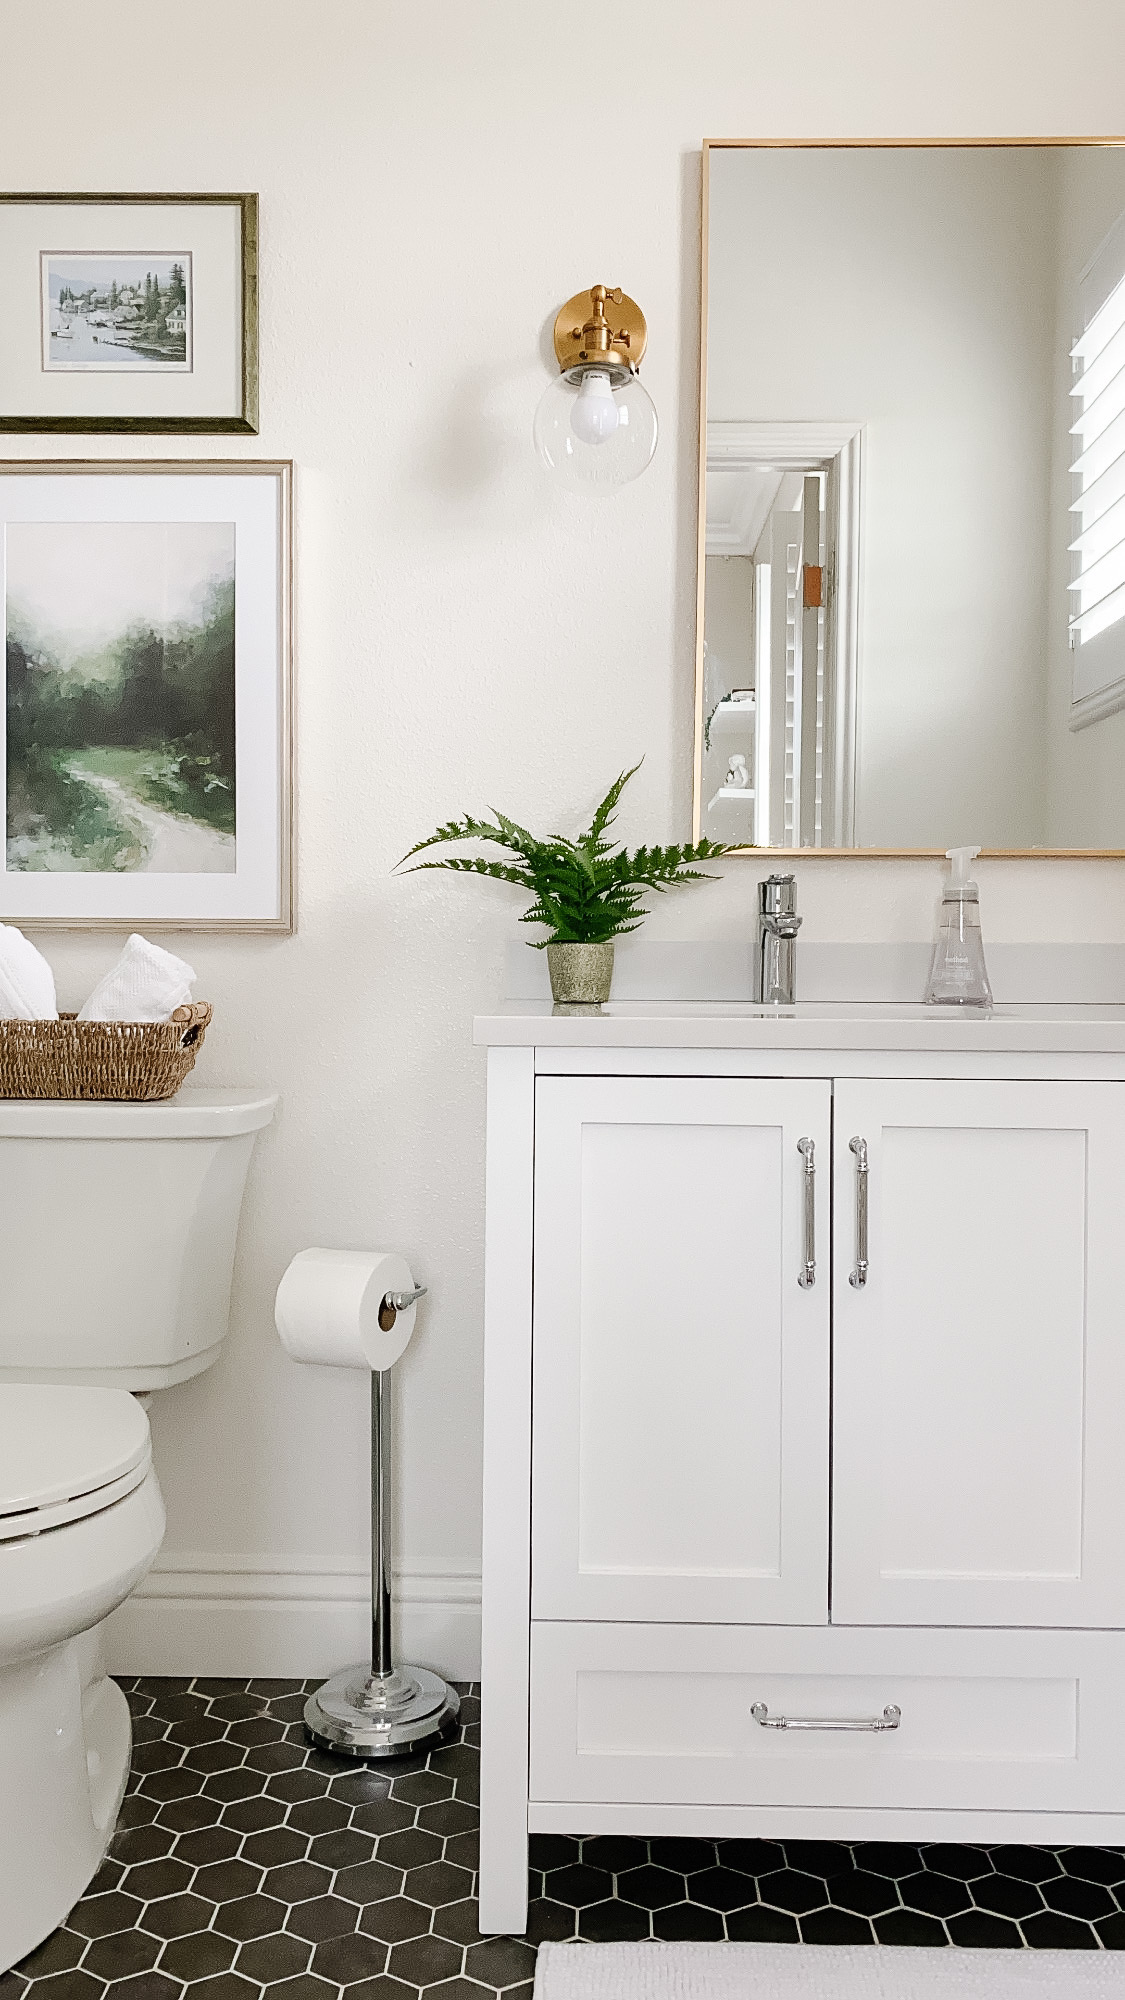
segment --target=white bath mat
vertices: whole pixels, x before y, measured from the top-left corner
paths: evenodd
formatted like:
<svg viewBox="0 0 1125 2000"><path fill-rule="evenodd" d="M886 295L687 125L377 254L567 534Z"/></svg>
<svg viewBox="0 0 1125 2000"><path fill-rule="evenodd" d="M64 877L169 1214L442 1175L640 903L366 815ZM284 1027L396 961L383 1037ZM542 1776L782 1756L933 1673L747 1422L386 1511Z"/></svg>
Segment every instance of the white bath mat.
<svg viewBox="0 0 1125 2000"><path fill-rule="evenodd" d="M1097 1951L779 1945L744 1943L562 1943L539 1947L533 2000L1125 2000L1125 1953Z"/></svg>

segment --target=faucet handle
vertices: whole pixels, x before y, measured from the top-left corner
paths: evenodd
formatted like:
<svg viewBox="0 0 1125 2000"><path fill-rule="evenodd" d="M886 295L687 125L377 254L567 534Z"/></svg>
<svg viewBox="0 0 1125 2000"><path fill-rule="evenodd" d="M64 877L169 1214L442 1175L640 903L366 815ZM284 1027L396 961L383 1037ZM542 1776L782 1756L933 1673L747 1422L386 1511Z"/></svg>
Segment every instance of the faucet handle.
<svg viewBox="0 0 1125 2000"><path fill-rule="evenodd" d="M760 1005L791 1005L795 1003L795 944L802 922L795 910L795 877L791 874L775 874L759 883L756 971L756 998Z"/></svg>
<svg viewBox="0 0 1125 2000"><path fill-rule="evenodd" d="M795 875L790 874L774 874L759 883L759 909L762 916L793 916L795 909Z"/></svg>

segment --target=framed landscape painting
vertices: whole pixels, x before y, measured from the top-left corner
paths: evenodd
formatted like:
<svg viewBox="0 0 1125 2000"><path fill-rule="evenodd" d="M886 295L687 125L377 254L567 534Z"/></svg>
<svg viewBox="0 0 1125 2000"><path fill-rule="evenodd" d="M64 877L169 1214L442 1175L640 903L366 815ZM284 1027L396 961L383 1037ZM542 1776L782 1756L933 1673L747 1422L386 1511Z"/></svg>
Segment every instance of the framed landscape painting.
<svg viewBox="0 0 1125 2000"><path fill-rule="evenodd" d="M0 430L10 432L246 433L258 429L257 366L257 195L1 194L0 210Z"/></svg>
<svg viewBox="0 0 1125 2000"><path fill-rule="evenodd" d="M0 585L5 641L2 772L5 859L0 877L0 919L26 927L70 927L283 930L292 929L290 653L291 468L287 462L8 462L0 465Z"/></svg>

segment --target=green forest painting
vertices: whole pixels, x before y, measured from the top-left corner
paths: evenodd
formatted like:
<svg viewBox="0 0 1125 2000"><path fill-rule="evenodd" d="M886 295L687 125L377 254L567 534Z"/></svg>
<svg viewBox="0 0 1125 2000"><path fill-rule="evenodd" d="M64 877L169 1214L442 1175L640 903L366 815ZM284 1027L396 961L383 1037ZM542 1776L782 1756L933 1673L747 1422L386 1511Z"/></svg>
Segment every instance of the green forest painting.
<svg viewBox="0 0 1125 2000"><path fill-rule="evenodd" d="M15 522L7 526L5 542L6 732L6 853L8 871L232 873L236 866L235 659L235 531L233 523Z"/></svg>

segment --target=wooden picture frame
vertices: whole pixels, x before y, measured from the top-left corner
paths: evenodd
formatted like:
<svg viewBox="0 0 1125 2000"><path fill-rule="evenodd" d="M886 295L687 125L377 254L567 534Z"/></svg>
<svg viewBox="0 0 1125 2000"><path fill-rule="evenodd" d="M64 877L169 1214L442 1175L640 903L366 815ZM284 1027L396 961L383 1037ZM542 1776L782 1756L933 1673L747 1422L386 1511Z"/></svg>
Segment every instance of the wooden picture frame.
<svg viewBox="0 0 1125 2000"><path fill-rule="evenodd" d="M1 193L0 198L0 293L6 304L0 330L0 433L256 434L258 427L258 197L252 193Z"/></svg>
<svg viewBox="0 0 1125 2000"><path fill-rule="evenodd" d="M292 467L290 461L17 461L0 462L0 591L5 633L5 698L0 708L5 845L0 883L0 919L24 928L290 932L293 926L291 675Z"/></svg>

